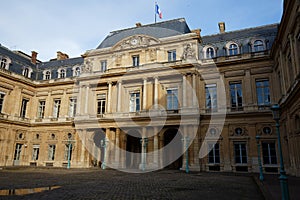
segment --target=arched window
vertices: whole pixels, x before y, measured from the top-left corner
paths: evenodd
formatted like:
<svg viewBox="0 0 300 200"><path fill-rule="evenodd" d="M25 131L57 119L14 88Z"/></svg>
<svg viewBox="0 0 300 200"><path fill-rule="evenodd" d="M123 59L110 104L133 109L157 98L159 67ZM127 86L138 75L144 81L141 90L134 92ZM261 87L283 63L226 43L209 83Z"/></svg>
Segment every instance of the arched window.
<svg viewBox="0 0 300 200"><path fill-rule="evenodd" d="M206 53L206 58L209 59L214 57L214 49L212 47L208 47L210 48L207 48Z"/></svg>
<svg viewBox="0 0 300 200"><path fill-rule="evenodd" d="M264 48L264 44L262 40L256 40L254 43L254 47L253 45L254 49L254 52L264 51L265 49Z"/></svg>
<svg viewBox="0 0 300 200"><path fill-rule="evenodd" d="M61 69L60 72L60 78L65 78L66 77L66 73L65 69Z"/></svg>
<svg viewBox="0 0 300 200"><path fill-rule="evenodd" d="M4 69L6 69L7 61L7 59L5 58L1 58L1 60L0 67Z"/></svg>
<svg viewBox="0 0 300 200"><path fill-rule="evenodd" d="M238 46L235 44L230 44L228 50L229 56L236 55L238 54Z"/></svg>
<svg viewBox="0 0 300 200"><path fill-rule="evenodd" d="M80 76L81 71L80 68L81 67L76 67L75 72L75 76Z"/></svg>
<svg viewBox="0 0 300 200"><path fill-rule="evenodd" d="M29 69L27 68L25 68L23 72L23 74L25 77L29 77Z"/></svg>
<svg viewBox="0 0 300 200"><path fill-rule="evenodd" d="M48 80L51 78L51 72L50 71L46 71L45 74L45 78L43 79Z"/></svg>

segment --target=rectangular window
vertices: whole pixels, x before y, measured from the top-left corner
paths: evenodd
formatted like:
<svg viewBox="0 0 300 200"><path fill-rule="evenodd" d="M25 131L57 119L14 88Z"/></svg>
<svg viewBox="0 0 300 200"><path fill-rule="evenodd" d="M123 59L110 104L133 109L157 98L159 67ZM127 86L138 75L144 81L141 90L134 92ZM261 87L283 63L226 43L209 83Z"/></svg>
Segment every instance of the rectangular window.
<svg viewBox="0 0 300 200"><path fill-rule="evenodd" d="M178 89L176 88L171 88L167 89L167 110L178 110Z"/></svg>
<svg viewBox="0 0 300 200"><path fill-rule="evenodd" d="M72 98L69 99L69 117L75 117L76 113L77 101L77 99L72 97Z"/></svg>
<svg viewBox="0 0 300 200"><path fill-rule="evenodd" d="M72 156L72 144L66 144L65 147L64 156L64 160L68 160L68 154L70 156L69 160L71 160Z"/></svg>
<svg viewBox="0 0 300 200"><path fill-rule="evenodd" d="M241 104L243 103L242 100L243 99L242 94L242 86L241 82L232 82L234 83L230 83L230 88L231 104L231 109L234 110L242 110L243 105Z"/></svg>
<svg viewBox="0 0 300 200"><path fill-rule="evenodd" d="M130 103L129 107L130 105L129 111L132 112L139 112L140 110L140 92L134 92L130 93Z"/></svg>
<svg viewBox="0 0 300 200"><path fill-rule="evenodd" d="M0 94L0 113L2 113L3 106L4 102L4 98L5 94L1 93Z"/></svg>
<svg viewBox="0 0 300 200"><path fill-rule="evenodd" d="M263 159L263 163L266 164L277 164L277 160L276 151L275 142L262 142L262 147Z"/></svg>
<svg viewBox="0 0 300 200"><path fill-rule="evenodd" d="M54 100L53 111L53 118L59 118L60 110L61 100L60 99L56 99Z"/></svg>
<svg viewBox="0 0 300 200"><path fill-rule="evenodd" d="M216 144L208 144L209 151L208 158L208 162L211 164L219 164L220 162L220 154L219 143L214 143Z"/></svg>
<svg viewBox="0 0 300 200"><path fill-rule="evenodd" d="M139 55L136 55L132 56L133 67L134 66L135 67L139 66Z"/></svg>
<svg viewBox="0 0 300 200"><path fill-rule="evenodd" d="M48 148L48 160L50 161L54 161L55 157L55 153L56 145L49 145Z"/></svg>
<svg viewBox="0 0 300 200"><path fill-rule="evenodd" d="M19 161L20 159L22 149L22 145L24 144L21 144L17 143L16 146L15 150L14 159L15 161Z"/></svg>
<svg viewBox="0 0 300 200"><path fill-rule="evenodd" d="M270 93L269 84L269 80L256 80L256 86L257 100L258 106L261 106L270 105Z"/></svg>
<svg viewBox="0 0 300 200"><path fill-rule="evenodd" d="M100 115L105 113L106 107L106 94L98 94L97 97L97 114Z"/></svg>
<svg viewBox="0 0 300 200"><path fill-rule="evenodd" d="M25 118L26 114L27 105L29 101L28 99L22 99L22 103L21 107L20 116L21 118Z"/></svg>
<svg viewBox="0 0 300 200"><path fill-rule="evenodd" d="M107 61L106 60L102 60L101 63L101 72L105 72L107 69Z"/></svg>
<svg viewBox="0 0 300 200"><path fill-rule="evenodd" d="M246 164L247 162L247 156L246 143L235 143L234 145L235 161L236 164Z"/></svg>
<svg viewBox="0 0 300 200"><path fill-rule="evenodd" d="M209 84L205 86L206 98L206 106L207 112L216 112L218 107L217 104L217 85L215 84Z"/></svg>
<svg viewBox="0 0 300 200"><path fill-rule="evenodd" d="M41 100L39 101L38 112L38 118L44 118L45 106L46 101L45 100Z"/></svg>
<svg viewBox="0 0 300 200"><path fill-rule="evenodd" d="M37 159L38 161L39 155L39 151L40 145L33 145L33 151L32 156L32 160L36 161Z"/></svg>
<svg viewBox="0 0 300 200"><path fill-rule="evenodd" d="M169 62L174 61L176 61L176 50L171 50L169 51L168 52L168 60Z"/></svg>

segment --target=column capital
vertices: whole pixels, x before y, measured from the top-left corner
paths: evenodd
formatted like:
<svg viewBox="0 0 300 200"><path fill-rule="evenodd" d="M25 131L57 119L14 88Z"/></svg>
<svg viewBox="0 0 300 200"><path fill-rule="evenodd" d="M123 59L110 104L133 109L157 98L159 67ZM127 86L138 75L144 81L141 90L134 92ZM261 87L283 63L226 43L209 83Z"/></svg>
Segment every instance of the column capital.
<svg viewBox="0 0 300 200"><path fill-rule="evenodd" d="M148 78L146 77L141 78L145 81L147 81Z"/></svg>
<svg viewBox="0 0 300 200"><path fill-rule="evenodd" d="M107 84L110 85L112 84L112 81L107 81Z"/></svg>

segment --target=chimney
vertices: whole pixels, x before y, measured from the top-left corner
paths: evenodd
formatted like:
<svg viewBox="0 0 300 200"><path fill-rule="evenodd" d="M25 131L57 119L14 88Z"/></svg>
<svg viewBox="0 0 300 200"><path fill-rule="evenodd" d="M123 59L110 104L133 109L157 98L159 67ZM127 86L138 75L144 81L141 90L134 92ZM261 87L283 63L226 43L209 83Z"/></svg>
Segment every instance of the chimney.
<svg viewBox="0 0 300 200"><path fill-rule="evenodd" d="M219 29L220 33L225 33L225 22L219 22L218 25L219 25Z"/></svg>
<svg viewBox="0 0 300 200"><path fill-rule="evenodd" d="M31 63L36 64L37 62L37 55L38 53L34 51L31 51Z"/></svg>
<svg viewBox="0 0 300 200"><path fill-rule="evenodd" d="M57 51L57 60L64 60L69 58L70 57L66 54L61 52L62 51Z"/></svg>
<svg viewBox="0 0 300 200"><path fill-rule="evenodd" d="M141 27L143 25L139 22L137 22L136 25L136 27Z"/></svg>
<svg viewBox="0 0 300 200"><path fill-rule="evenodd" d="M201 37L201 29L194 29L196 30L191 30L192 33L196 33L199 38Z"/></svg>

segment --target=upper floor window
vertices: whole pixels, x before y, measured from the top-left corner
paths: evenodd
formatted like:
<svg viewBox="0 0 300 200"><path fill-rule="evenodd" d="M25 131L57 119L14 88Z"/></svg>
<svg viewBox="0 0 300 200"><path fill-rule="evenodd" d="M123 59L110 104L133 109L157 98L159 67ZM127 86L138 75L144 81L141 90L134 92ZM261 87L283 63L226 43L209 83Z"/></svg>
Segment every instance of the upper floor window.
<svg viewBox="0 0 300 200"><path fill-rule="evenodd" d="M46 101L45 100L41 100L39 101L38 112L38 118L44 118L45 109L45 105Z"/></svg>
<svg viewBox="0 0 300 200"><path fill-rule="evenodd" d="M75 117L76 113L77 99L73 97L69 99L69 117Z"/></svg>
<svg viewBox="0 0 300 200"><path fill-rule="evenodd" d="M4 101L5 94L4 93L0 93L0 113L2 113L2 112Z"/></svg>
<svg viewBox="0 0 300 200"><path fill-rule="evenodd" d="M27 67L26 66L23 70L23 76L28 77L26 78L30 78L31 77L32 69Z"/></svg>
<svg viewBox="0 0 300 200"><path fill-rule="evenodd" d="M206 59L210 59L215 57L214 54L214 49L212 47L208 47L210 48L207 48L206 53Z"/></svg>
<svg viewBox="0 0 300 200"><path fill-rule="evenodd" d="M256 80L256 87L257 99L257 103L259 106L268 105L270 104L270 93L269 84L269 80Z"/></svg>
<svg viewBox="0 0 300 200"><path fill-rule="evenodd" d="M53 118L58 118L60 113L60 109L61 101L60 99L56 99L54 100L53 111Z"/></svg>
<svg viewBox="0 0 300 200"><path fill-rule="evenodd" d="M212 112L210 111L216 112L217 110L217 85L215 84L208 84L205 86L206 100L206 108L208 112Z"/></svg>
<svg viewBox="0 0 300 200"><path fill-rule="evenodd" d="M101 72L105 72L107 69L107 61L106 60L102 60L101 63Z"/></svg>
<svg viewBox="0 0 300 200"><path fill-rule="evenodd" d="M228 50L229 56L236 55L238 54L238 48L237 44L230 44Z"/></svg>
<svg viewBox="0 0 300 200"><path fill-rule="evenodd" d="M169 51L168 52L168 60L169 62L174 61L176 61L176 50L171 50Z"/></svg>
<svg viewBox="0 0 300 200"><path fill-rule="evenodd" d="M132 56L132 61L133 63L131 64L135 67L139 66L139 55L136 55Z"/></svg>
<svg viewBox="0 0 300 200"><path fill-rule="evenodd" d="M264 44L262 40L256 40L254 43L254 47L253 45L254 49L254 52L264 51L265 49L264 48Z"/></svg>
<svg viewBox="0 0 300 200"><path fill-rule="evenodd" d="M104 114L106 109L106 95L104 94L98 94L97 97L97 114L100 115Z"/></svg>
<svg viewBox="0 0 300 200"><path fill-rule="evenodd" d="M64 69L60 69L58 72L58 78L65 78L66 76L66 70Z"/></svg>
<svg viewBox="0 0 300 200"><path fill-rule="evenodd" d="M168 88L167 91L167 110L178 110L178 89L176 88Z"/></svg>
<svg viewBox="0 0 300 200"><path fill-rule="evenodd" d="M130 93L130 100L129 111L132 112L139 112L140 110L140 92L138 91L136 92L134 92Z"/></svg>
<svg viewBox="0 0 300 200"><path fill-rule="evenodd" d="M48 80L51 79L51 72L50 71L46 71L44 74L44 80Z"/></svg>
<svg viewBox="0 0 300 200"><path fill-rule="evenodd" d="M230 84L230 88L231 104L231 109L236 110L241 110L242 106L242 101L243 97L242 92L242 86L241 82L231 82Z"/></svg>
<svg viewBox="0 0 300 200"><path fill-rule="evenodd" d="M27 105L29 101L28 99L22 99L22 103L20 112L20 116L21 118L25 118L26 115Z"/></svg>

